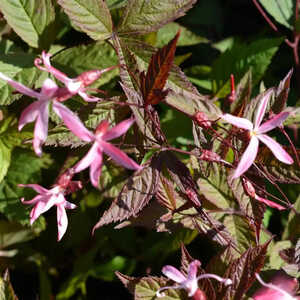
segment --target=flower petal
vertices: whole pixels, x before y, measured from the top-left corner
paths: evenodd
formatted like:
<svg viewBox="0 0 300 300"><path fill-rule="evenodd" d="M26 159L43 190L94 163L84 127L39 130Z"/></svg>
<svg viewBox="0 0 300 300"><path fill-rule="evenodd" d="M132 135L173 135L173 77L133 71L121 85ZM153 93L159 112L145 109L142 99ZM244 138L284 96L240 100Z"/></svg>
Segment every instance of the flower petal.
<svg viewBox="0 0 300 300"><path fill-rule="evenodd" d="M199 268L201 264L200 261L196 260L195 260L191 262L189 266L188 273L188 280L195 280L193 279L197 278L197 276L198 266Z"/></svg>
<svg viewBox="0 0 300 300"><path fill-rule="evenodd" d="M178 283L180 283L186 280L186 278L179 270L174 267L170 265L167 265L162 268L162 273L170 279Z"/></svg>
<svg viewBox="0 0 300 300"><path fill-rule="evenodd" d="M47 53L44 50L42 53L42 59L45 66L48 71L49 72L56 78L62 82L66 84L67 83L71 80L67 75L57 69L53 67L52 66L50 60L51 54Z"/></svg>
<svg viewBox="0 0 300 300"><path fill-rule="evenodd" d="M257 130L257 133L264 133L270 131L276 127L280 126L285 119L289 116L289 113L287 112L282 112L278 114L271 119L262 124Z"/></svg>
<svg viewBox="0 0 300 300"><path fill-rule="evenodd" d="M53 101L53 109L57 115L61 118L66 126L77 136L84 141L89 142L93 141L95 139L94 134L87 129L76 115L69 109L67 107L56 101Z"/></svg>
<svg viewBox="0 0 300 300"><path fill-rule="evenodd" d="M28 123L32 122L36 119L39 112L39 108L42 102L43 101L36 101L27 106L22 112L19 121L18 129L19 131Z"/></svg>
<svg viewBox="0 0 300 300"><path fill-rule="evenodd" d="M232 178L234 179L239 177L245 172L246 172L253 163L256 157L258 149L259 142L257 138L254 136L252 136L252 137L249 144L241 158L241 159L236 169Z"/></svg>
<svg viewBox="0 0 300 300"><path fill-rule="evenodd" d="M67 201L64 202L64 207L67 209L76 209L77 207L78 206L74 204Z"/></svg>
<svg viewBox="0 0 300 300"><path fill-rule="evenodd" d="M287 208L283 206L267 199L261 197L256 195L255 199L258 201L259 201L265 204L270 207L272 207L279 210L284 210Z"/></svg>
<svg viewBox="0 0 300 300"><path fill-rule="evenodd" d="M263 134L259 134L258 136L257 134L258 139L264 143L272 152L277 159L287 164L293 164L294 161L293 160L291 156L284 150L280 144L275 141L275 140L268 136Z"/></svg>
<svg viewBox="0 0 300 300"><path fill-rule="evenodd" d="M42 214L51 208L54 204L56 200L54 196L50 194L48 195L46 195L40 196L39 200L33 208L30 213L30 220L31 226L35 220Z"/></svg>
<svg viewBox="0 0 300 300"><path fill-rule="evenodd" d="M99 153L97 150L99 146L97 142L95 142L90 149L86 155L75 165L73 169L75 173L77 173L85 169L90 166L99 154Z"/></svg>
<svg viewBox="0 0 300 300"><path fill-rule="evenodd" d="M36 121L34 130L33 147L35 152L38 156L42 156L42 151L41 146L45 141L47 137L48 131L48 123L49 113L48 109L49 101L43 101L45 102L41 103Z"/></svg>
<svg viewBox="0 0 300 300"><path fill-rule="evenodd" d="M48 99L52 98L55 93L58 89L58 87L54 81L49 78L47 78L44 82L42 86L41 93L40 95L46 99Z"/></svg>
<svg viewBox="0 0 300 300"><path fill-rule="evenodd" d="M87 102L97 102L102 99L94 96L89 96L85 91L81 90L79 92L78 90L78 95L79 95Z"/></svg>
<svg viewBox="0 0 300 300"><path fill-rule="evenodd" d="M230 114L225 114L220 117L229 123L234 125L240 128L242 128L248 130L252 130L253 128L253 124L247 119L234 116Z"/></svg>
<svg viewBox="0 0 300 300"><path fill-rule="evenodd" d="M102 139L106 141L116 138L122 135L128 131L128 130L135 121L135 119L134 118L130 118L128 119L123 121L118 124L110 129L105 133L103 134Z"/></svg>
<svg viewBox="0 0 300 300"><path fill-rule="evenodd" d="M4 80L5 81L19 92L30 97L39 99L40 95L40 93L36 92L33 90L29 88L24 85L13 80L2 73L0 71L0 79Z"/></svg>
<svg viewBox="0 0 300 300"><path fill-rule="evenodd" d="M98 188L99 182L99 178L101 174L102 164L102 153L100 149L98 147L97 149L98 155L96 155L94 159L92 164L90 166L90 178L92 185L96 188Z"/></svg>
<svg viewBox="0 0 300 300"><path fill-rule="evenodd" d="M269 91L267 91L261 100L257 109L256 112L254 124L254 128L258 128L259 126L260 125L265 113L269 99L273 91L271 88Z"/></svg>
<svg viewBox="0 0 300 300"><path fill-rule="evenodd" d="M109 143L102 141L101 142L101 147L103 148L103 152L104 152L108 155L119 164L129 169L138 170L142 168L141 166L140 166L130 158L122 151L116 147Z"/></svg>
<svg viewBox="0 0 300 300"><path fill-rule="evenodd" d="M49 192L49 190L37 184L18 184L19 187L28 187L34 189L37 193L41 194L45 194Z"/></svg>
<svg viewBox="0 0 300 300"><path fill-rule="evenodd" d="M58 240L59 242L65 233L67 229L68 224L68 220L64 205L62 204L58 205L57 206L57 217L58 235Z"/></svg>

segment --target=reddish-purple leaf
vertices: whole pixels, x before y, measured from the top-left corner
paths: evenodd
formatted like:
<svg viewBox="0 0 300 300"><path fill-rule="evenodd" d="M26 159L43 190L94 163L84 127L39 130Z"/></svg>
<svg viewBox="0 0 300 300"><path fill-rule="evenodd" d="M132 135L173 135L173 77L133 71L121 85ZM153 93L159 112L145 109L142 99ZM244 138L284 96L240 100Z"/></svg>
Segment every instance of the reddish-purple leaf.
<svg viewBox="0 0 300 300"><path fill-rule="evenodd" d="M148 67L147 73L142 72L140 77L141 89L142 94L144 99L145 106L157 104L165 98L169 90L163 90L165 86L170 71L173 63L175 54L176 46L180 33L179 31L174 38L164 47L158 50L152 57Z"/></svg>

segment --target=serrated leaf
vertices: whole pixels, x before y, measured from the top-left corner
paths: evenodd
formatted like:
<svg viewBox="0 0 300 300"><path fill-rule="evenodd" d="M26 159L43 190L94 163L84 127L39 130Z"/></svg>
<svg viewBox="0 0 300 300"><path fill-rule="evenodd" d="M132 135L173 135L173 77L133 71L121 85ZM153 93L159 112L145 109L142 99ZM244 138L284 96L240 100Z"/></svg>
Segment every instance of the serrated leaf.
<svg viewBox="0 0 300 300"><path fill-rule="evenodd" d="M300 107L295 108L291 107L289 107L288 110L290 113L288 117L284 122L284 126L294 126L297 128L295 129L299 128L300 124Z"/></svg>
<svg viewBox="0 0 300 300"><path fill-rule="evenodd" d="M37 48L47 48L47 47L51 41L49 34L49 29L51 25L54 21L55 15L54 7L51 0L1 0L0 3L0 9L4 15L8 23L19 36L27 43L31 46Z"/></svg>
<svg viewBox="0 0 300 300"><path fill-rule="evenodd" d="M190 9L196 1L194 0L167 0L163 1L155 0L142 1L138 0L129 0L117 30L122 35L144 34L149 32L153 32L157 30L164 25L184 15L186 11Z"/></svg>
<svg viewBox="0 0 300 300"><path fill-rule="evenodd" d="M170 72L165 88L170 90L165 100L166 103L172 107L192 117L199 110L205 113L210 119L217 119L221 113L220 111L213 102L208 100L202 95L201 95L188 79L178 66L173 65ZM134 57L140 71L146 71L152 56L156 51L156 48L136 40L123 38L122 41Z"/></svg>
<svg viewBox="0 0 300 300"><path fill-rule="evenodd" d="M29 212L20 201L20 197L31 195L30 191L23 190L23 189L16 186L20 184L34 183L39 181L41 176L41 169L48 166L52 161L44 154L42 159L37 157L31 152L16 148L12 154L11 164L5 178L0 184L0 212L2 213L10 220L18 222L24 225L29 225ZM37 221L37 226L42 226L42 221Z"/></svg>
<svg viewBox="0 0 300 300"><path fill-rule="evenodd" d="M269 269L274 270L272 269L278 270L282 268L285 264L285 263L281 257L280 256L280 251L290 248L292 245L291 241L285 240L281 241L279 241L273 244L271 244L268 250L269 257L268 258L266 263L266 267Z"/></svg>
<svg viewBox="0 0 300 300"><path fill-rule="evenodd" d="M94 230L104 225L112 222L116 222L125 220L132 216L137 216L137 215L143 207L145 207L154 195L157 188L157 183L159 171L155 166L151 165L150 166L144 167L141 171L137 171L127 182L124 186L118 197L114 200L109 209L105 211L103 215L95 226Z"/></svg>
<svg viewBox="0 0 300 300"><path fill-rule="evenodd" d="M260 271L263 266L267 249L269 242L265 243L256 247L250 247L247 251L243 253L241 257L232 262L223 276L225 278L230 278L233 284L227 287L222 286L221 292L218 295L219 299L230 300L228 299L236 300L240 300L255 280L255 273Z"/></svg>
<svg viewBox="0 0 300 300"><path fill-rule="evenodd" d="M146 106L150 104L154 105L157 104L165 98L168 92L167 90L163 91L174 59L176 48L176 44L180 34L179 31L174 38L170 41L168 45L159 50L154 54L152 56L150 62L148 66L147 73L142 72L140 76L141 90L143 96L144 102Z"/></svg>
<svg viewBox="0 0 300 300"><path fill-rule="evenodd" d="M299 239L300 233L300 222L299 215L298 215L293 211L292 210L289 214L288 221L284 229L283 235L283 239L288 239L294 241L296 241L298 237ZM294 204L294 209L298 212L296 213L300 213L300 197L299 195L295 203Z"/></svg>
<svg viewBox="0 0 300 300"><path fill-rule="evenodd" d="M208 177L201 176L197 181L201 194L203 194L208 201L218 208L223 209L234 208L234 198L231 190L227 182L227 175L218 165L214 164L212 166L213 170Z"/></svg>
<svg viewBox="0 0 300 300"><path fill-rule="evenodd" d="M75 25L79 27L82 31L89 35L92 39L97 40L103 40L108 38L112 33L112 29L113 25L110 13L105 1L103 0L58 0L59 5L61 5L66 13Z"/></svg>
<svg viewBox="0 0 300 300"><path fill-rule="evenodd" d="M169 300L174 300L176 299L181 300L185 300L187 299L186 292L185 294L182 290L174 289L169 289L165 291L164 292L165 296L163 297L158 297L157 298L156 293L159 288L164 286L167 282L167 280L163 278L151 277L144 277L140 279L135 288L134 296L135 296L134 300L152 300L156 299Z"/></svg>
<svg viewBox="0 0 300 300"><path fill-rule="evenodd" d="M19 82L29 87L33 86L40 75L40 71L34 67L34 60L35 56L31 54L21 53L15 53L6 55L0 54L0 71L14 80ZM21 97L21 94L12 95L12 92L16 91L9 85L8 85L6 81L0 80L0 105L6 105L10 104L17 99Z"/></svg>
<svg viewBox="0 0 300 300"><path fill-rule="evenodd" d="M211 76L213 83L213 92L219 97L226 97L230 92L230 81L229 83L230 74L234 74L236 81L238 81L250 68L252 72L253 86L256 85L263 75L271 62L272 58L278 49L280 44L282 43L282 39L278 38L273 39L263 39L257 40L249 44L236 44L230 49L219 56L213 65Z"/></svg>
<svg viewBox="0 0 300 300"><path fill-rule="evenodd" d="M241 253L245 252L250 246L254 246L255 244L255 233L253 229L248 225L250 225L247 219L244 217L232 215L227 215L224 219L223 223L236 241L236 244Z"/></svg>
<svg viewBox="0 0 300 300"><path fill-rule="evenodd" d="M264 147L258 154L257 159L260 164L260 166L267 175L274 181L282 183L300 183L300 169L297 164L297 160L293 150L289 147L283 147L289 154L293 159L294 163L290 165L282 163L283 162L279 161L267 147ZM298 157L300 157L300 151L298 148L297 151Z"/></svg>
<svg viewBox="0 0 300 300"><path fill-rule="evenodd" d="M184 27L177 23L173 22L167 24L158 30L156 38L155 46L158 47L162 47L168 43L175 35L179 30L181 31L180 36L177 43L177 47L180 46L190 46L195 45L201 43L207 43L209 42L206 38L198 36Z"/></svg>
<svg viewBox="0 0 300 300"><path fill-rule="evenodd" d="M272 2L268 0L259 0L259 1L270 15L279 23L287 27L288 28L292 29L294 27L292 26L293 22L294 6L295 4L293 0L288 0L272 1Z"/></svg>
<svg viewBox="0 0 300 300"><path fill-rule="evenodd" d="M15 293L12 286L10 281L9 276L8 270L6 270L4 276L2 277L0 277L0 299L7 300L18 300L18 298Z"/></svg>

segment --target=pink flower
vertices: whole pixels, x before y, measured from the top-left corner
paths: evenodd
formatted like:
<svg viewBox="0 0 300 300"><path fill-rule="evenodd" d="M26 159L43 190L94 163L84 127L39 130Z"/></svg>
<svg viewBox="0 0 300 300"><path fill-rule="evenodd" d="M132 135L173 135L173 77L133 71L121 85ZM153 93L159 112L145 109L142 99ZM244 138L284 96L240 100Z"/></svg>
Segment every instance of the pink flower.
<svg viewBox="0 0 300 300"><path fill-rule="evenodd" d="M187 292L189 297L192 297L197 292L198 288L198 280L205 278L212 278L224 283L226 285L231 285L232 281L229 279L225 279L217 275L213 274L204 274L197 277L197 272L198 268L201 264L199 260L195 260L190 263L188 270L188 275L186 276L176 268L170 265L164 266L161 272L170 279L178 283L178 285L172 286L168 286L160 288L156 293L156 297L164 297L163 293L160 292L167 289L185 289Z"/></svg>
<svg viewBox="0 0 300 300"><path fill-rule="evenodd" d="M264 286L257 291L252 297L254 300L295 300L300 299L300 297L294 297L293 295L298 287L297 279L289 276L282 272L282 273L275 276L271 281L271 283L265 283L257 273L255 273L257 280Z"/></svg>
<svg viewBox="0 0 300 300"><path fill-rule="evenodd" d="M94 142L91 148L82 160L75 165L73 169L75 173L77 173L89 167L90 167L90 179L93 186L98 188L99 178L101 174L103 152L110 156L114 161L128 169L137 170L142 169L139 165L131 159L122 151L113 145L106 142L116 138L124 134L134 122L133 118L128 119L109 129L109 123L105 120L100 123L96 129L95 133L90 132L82 123L77 116L71 115L61 107L59 111L55 111L64 121L65 125L77 136L84 141L89 142Z"/></svg>
<svg viewBox="0 0 300 300"><path fill-rule="evenodd" d="M41 146L47 138L48 126L49 105L52 100L53 106L53 110L58 113L62 108L65 114L74 115L73 112L56 101L55 98L59 95L65 94L51 79L46 79L44 82L40 92L37 92L27 87L22 84L15 81L0 72L0 79L5 81L19 92L30 97L38 99L38 101L34 102L27 107L21 114L18 127L19 131L28 123L36 121L34 131L33 146L35 153L39 156L41 156L42 152Z"/></svg>
<svg viewBox="0 0 300 300"><path fill-rule="evenodd" d="M247 119L238 117L229 114L225 114L221 117L228 122L240 128L245 129L249 131L251 136L249 144L244 153L234 173L233 178L237 178L247 171L254 161L256 157L258 150L260 140L262 142L270 149L277 159L287 164L292 164L293 160L287 152L282 148L280 144L268 136L263 133L265 133L272 130L276 127L281 125L284 120L288 117L289 113L287 112L282 112L274 116L274 117L262 124L261 123L263 119L265 112L271 93L269 90L262 99L260 104L257 110L255 119L254 124Z"/></svg>
<svg viewBox="0 0 300 300"><path fill-rule="evenodd" d="M35 196L32 200L28 201L24 201L24 198L21 199L22 203L25 204L34 205L34 206L30 213L30 220L31 226L37 218L42 214L49 210L54 204L57 208L57 214L58 236L58 241L60 241L66 231L68 225L68 221L67 216L65 209L75 209L76 205L69 202L64 198L65 192L65 188L61 185L55 185L53 189L48 190L37 184L20 184L19 187L29 187L35 190L39 195Z"/></svg>
<svg viewBox="0 0 300 300"><path fill-rule="evenodd" d="M42 59L38 58L35 61L36 67L42 70L50 73L56 78L60 81L65 84L67 91L62 98L58 99L60 101L66 100L74 95L79 94L85 101L90 102L94 102L100 100L100 98L89 96L86 92L86 87L101 77L102 74L117 67L118 66L114 66L101 70L93 70L84 72L80 75L74 79L70 78L65 74L52 66L50 60L51 54L47 53L44 50L42 53ZM44 67L40 66L44 63Z"/></svg>

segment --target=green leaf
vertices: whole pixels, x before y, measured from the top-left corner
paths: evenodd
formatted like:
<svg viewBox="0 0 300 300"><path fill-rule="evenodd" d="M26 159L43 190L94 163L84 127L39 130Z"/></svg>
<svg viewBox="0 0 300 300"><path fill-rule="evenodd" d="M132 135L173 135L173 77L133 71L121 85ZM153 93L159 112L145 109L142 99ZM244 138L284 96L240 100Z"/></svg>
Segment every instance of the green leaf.
<svg viewBox="0 0 300 300"><path fill-rule="evenodd" d="M300 233L300 222L299 215L295 214L295 212L291 211L289 214L288 221L284 229L283 235L283 239L288 239L294 241L296 241L298 237L299 239ZM300 195L299 195L294 205L294 207L298 214L300 213Z"/></svg>
<svg viewBox="0 0 300 300"><path fill-rule="evenodd" d="M9 220L16 221L24 225L29 225L29 210L21 203L20 199L24 196L29 198L33 195L30 190L17 187L18 184L37 183L41 177L41 168L48 167L51 162L48 156L44 154L42 159L37 157L30 151L26 151L22 149L17 148L13 150L11 164L5 178L0 185L0 212L4 214ZM42 221L40 220L34 223L38 227L43 226Z"/></svg>
<svg viewBox="0 0 300 300"><path fill-rule="evenodd" d="M170 22L172 23L167 24L158 30L156 37L156 41L155 46L158 47L162 47L166 45L175 36L179 29L181 31L180 36L177 42L177 47L180 46L190 46L195 45L201 43L207 43L209 42L206 38L198 36L184 27L174 22Z"/></svg>
<svg viewBox="0 0 300 300"><path fill-rule="evenodd" d="M58 0L59 5L61 5L66 13L74 24L80 28L84 32L89 35L92 39L97 40L103 40L108 38L112 33L112 29L113 25L110 13L105 1L103 0Z"/></svg>
<svg viewBox="0 0 300 300"><path fill-rule="evenodd" d="M54 7L51 0L1 0L0 3L0 9L8 23L19 36L27 43L31 46L37 48L47 48L46 45L49 45L49 41L52 42L49 38L49 29L51 25L54 21L55 16Z"/></svg>
<svg viewBox="0 0 300 300"><path fill-rule="evenodd" d="M135 300L155 300L159 299L164 300L173 300L177 299L180 300L184 300L188 299L186 294L183 290L175 289L169 289L165 291L164 292L165 296L163 297L158 297L156 296L156 292L162 287L167 285L167 283L166 279L162 278L152 277L144 277L140 279L135 288Z"/></svg>
<svg viewBox="0 0 300 300"><path fill-rule="evenodd" d="M292 245L291 241L285 240L281 241L279 241L275 243L271 243L270 245L267 253L268 257L266 262L265 269L278 270L282 268L285 264L284 260L280 257L279 252L282 250L292 247Z"/></svg>
<svg viewBox="0 0 300 300"><path fill-rule="evenodd" d="M60 69L63 69L65 73L66 73L72 77L76 77L81 73L90 70L98 69L102 69L113 66L118 64L118 58L113 48L108 43L102 42L96 42L86 45L82 45L74 47L61 51L56 55L52 58L53 65ZM105 73L90 87L97 87L107 83L113 78L118 75L118 68Z"/></svg>
<svg viewBox="0 0 300 300"><path fill-rule="evenodd" d="M211 75L213 82L213 90L217 95L219 97L226 97L230 92L230 81L229 83L230 74L234 74L236 81L239 81L242 76L251 68L252 72L253 85L257 84L265 72L271 62L272 58L278 49L283 40L280 38L275 38L271 39L263 39L257 40L249 44L240 44L236 43L232 48L220 55L218 59L214 62Z"/></svg>
<svg viewBox="0 0 300 300"><path fill-rule="evenodd" d="M41 72L34 66L34 60L35 56L31 54L21 53L15 53L6 55L0 54L0 71L14 80L19 82L29 87L33 86L38 78ZM9 85L8 85L6 81L0 80L0 105L7 105L20 98L21 94L14 95L11 93L16 90Z"/></svg>
<svg viewBox="0 0 300 300"><path fill-rule="evenodd" d="M295 4L293 0L285 0L275 1L263 0L259 0L259 1L263 6L268 13L279 23L291 29L293 28L292 23L293 25L294 19L293 21L294 7Z"/></svg>
<svg viewBox="0 0 300 300"><path fill-rule="evenodd" d="M3 278L0 278L0 299L7 300L18 300L18 298L15 293L12 286L10 281L9 276L8 270L6 270L4 275Z"/></svg>
<svg viewBox="0 0 300 300"><path fill-rule="evenodd" d="M157 0L149 0L145 1L137 0L129 0L117 30L122 35L127 34L125 35L143 34L156 31L157 30L164 25L184 15L186 11L190 9L196 1L194 0L167 0L163 1Z"/></svg>

